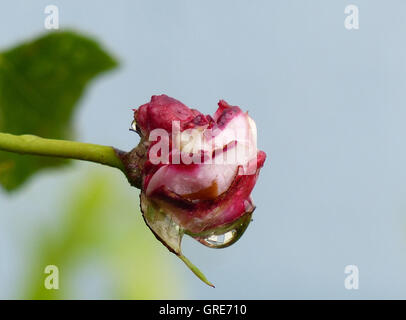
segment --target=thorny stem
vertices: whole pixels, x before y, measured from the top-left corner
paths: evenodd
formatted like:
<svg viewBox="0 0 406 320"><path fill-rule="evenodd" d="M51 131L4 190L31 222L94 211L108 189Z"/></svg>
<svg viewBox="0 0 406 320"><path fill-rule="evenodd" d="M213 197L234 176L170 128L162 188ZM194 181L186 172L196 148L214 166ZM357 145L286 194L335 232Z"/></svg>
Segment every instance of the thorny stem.
<svg viewBox="0 0 406 320"><path fill-rule="evenodd" d="M0 150L22 154L57 157L74 159L88 161L98 163L119 169L125 173L125 168L120 158L117 153L120 152L112 147L100 145L79 142L51 139L47 139L32 135L16 135L0 132Z"/></svg>

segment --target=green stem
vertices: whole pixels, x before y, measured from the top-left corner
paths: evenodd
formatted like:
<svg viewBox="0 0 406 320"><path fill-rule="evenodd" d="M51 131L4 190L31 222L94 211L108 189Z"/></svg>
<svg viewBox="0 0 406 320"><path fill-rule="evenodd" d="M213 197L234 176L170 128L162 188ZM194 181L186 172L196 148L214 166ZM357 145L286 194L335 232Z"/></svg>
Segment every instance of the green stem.
<svg viewBox="0 0 406 320"><path fill-rule="evenodd" d="M216 288L195 265L182 254L178 254L178 256L187 266L195 275L205 283L210 286L214 288Z"/></svg>
<svg viewBox="0 0 406 320"><path fill-rule="evenodd" d="M19 136L0 132L0 150L23 154L66 158L89 161L117 168L124 172L125 172L124 166L113 147L70 141L40 138L40 137L32 135L21 135Z"/></svg>

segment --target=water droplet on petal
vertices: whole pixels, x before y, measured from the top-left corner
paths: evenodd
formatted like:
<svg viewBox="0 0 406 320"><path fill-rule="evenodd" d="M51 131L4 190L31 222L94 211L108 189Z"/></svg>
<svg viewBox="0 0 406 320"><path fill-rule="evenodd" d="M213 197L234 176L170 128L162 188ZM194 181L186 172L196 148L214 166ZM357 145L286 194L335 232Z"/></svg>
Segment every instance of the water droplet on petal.
<svg viewBox="0 0 406 320"><path fill-rule="evenodd" d="M195 239L204 245L211 248L224 248L229 246L233 244L238 241L245 231L251 221L252 211L246 213L235 222L234 222L228 226L215 231L205 237L199 236L194 236Z"/></svg>
<svg viewBox="0 0 406 320"><path fill-rule="evenodd" d="M131 124L130 130L135 131L136 131L136 122L134 119Z"/></svg>
<svg viewBox="0 0 406 320"><path fill-rule="evenodd" d="M232 231L227 231L226 233L219 235L212 235L206 238L198 240L201 242L201 243L209 247L216 248L220 248L228 246L229 244L234 238L237 232L236 230L230 230Z"/></svg>

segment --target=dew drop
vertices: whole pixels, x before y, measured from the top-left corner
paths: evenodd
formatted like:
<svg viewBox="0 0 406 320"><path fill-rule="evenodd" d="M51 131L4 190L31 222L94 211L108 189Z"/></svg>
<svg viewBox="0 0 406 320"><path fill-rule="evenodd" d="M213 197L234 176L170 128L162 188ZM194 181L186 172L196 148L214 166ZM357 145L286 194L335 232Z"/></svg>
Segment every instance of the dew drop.
<svg viewBox="0 0 406 320"><path fill-rule="evenodd" d="M136 122L134 119L131 124L130 130L135 131L136 131Z"/></svg>
<svg viewBox="0 0 406 320"><path fill-rule="evenodd" d="M204 237L204 236L191 236L193 237L202 244L208 247L213 248L224 248L229 246L233 244L238 241L245 231L251 221L252 211L247 213L241 217L235 222L227 226L213 232Z"/></svg>
<svg viewBox="0 0 406 320"><path fill-rule="evenodd" d="M212 235L208 237L203 239L199 239L199 242L205 245L206 246L213 248L222 248L227 246L231 244L230 242L233 241L238 231L234 230L230 230L223 234L219 235Z"/></svg>

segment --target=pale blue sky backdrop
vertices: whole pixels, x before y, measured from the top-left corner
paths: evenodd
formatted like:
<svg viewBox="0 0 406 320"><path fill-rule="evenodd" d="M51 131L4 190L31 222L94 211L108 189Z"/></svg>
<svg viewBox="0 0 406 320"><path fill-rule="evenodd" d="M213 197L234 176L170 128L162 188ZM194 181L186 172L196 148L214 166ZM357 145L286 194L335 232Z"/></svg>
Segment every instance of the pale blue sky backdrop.
<svg viewBox="0 0 406 320"><path fill-rule="evenodd" d="M205 286L173 256L175 266L183 276L191 298L237 299L300 298L406 298L406 125L406 86L405 1L325 1L319 0L297 1L202 1L8 1L0 3L0 48L5 48L44 32L45 5L54 4L59 7L61 28L72 28L94 36L122 62L119 69L96 80L87 91L75 116L78 140L131 149L138 141L137 136L128 131L132 115L131 109L148 101L151 95L164 93L206 113L213 113L220 98L247 110L257 123L259 147L267 153L268 157L253 194L257 209L252 223L241 240L229 249L217 250L206 248L190 239L184 242L184 251L216 285L216 290ZM31 180L25 188L10 197L0 191L0 298L18 294L15 285L25 261L24 240L42 224L51 224L58 219L48 208L58 208L55 199L75 174L76 166L57 174L48 171ZM344 289L344 267L350 264L358 265L360 272L360 286L358 291ZM350 31L344 28L344 9L349 3L359 6L360 29ZM91 289L86 298L98 297ZM45 192L50 198L38 200ZM23 212L38 212L35 216Z"/></svg>

